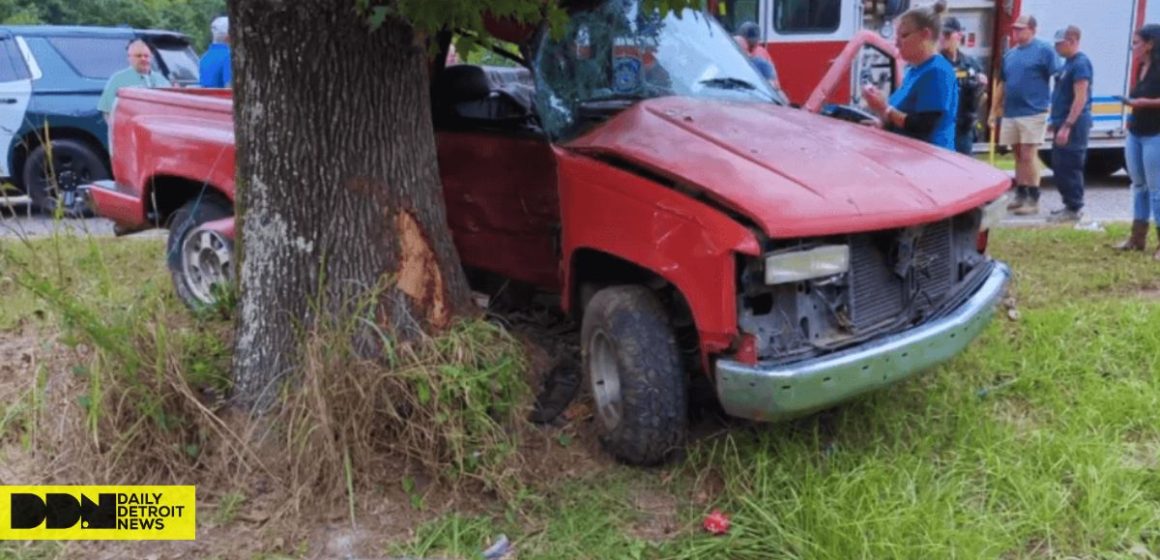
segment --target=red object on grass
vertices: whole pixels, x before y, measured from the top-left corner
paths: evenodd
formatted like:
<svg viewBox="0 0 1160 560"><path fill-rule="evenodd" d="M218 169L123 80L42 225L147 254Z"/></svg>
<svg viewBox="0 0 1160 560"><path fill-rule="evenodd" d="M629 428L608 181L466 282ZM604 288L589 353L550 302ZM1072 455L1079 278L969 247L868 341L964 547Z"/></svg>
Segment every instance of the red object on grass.
<svg viewBox="0 0 1160 560"><path fill-rule="evenodd" d="M706 517L703 523L704 528L709 532L718 535L727 533L730 526L730 519L720 511L715 509Z"/></svg>

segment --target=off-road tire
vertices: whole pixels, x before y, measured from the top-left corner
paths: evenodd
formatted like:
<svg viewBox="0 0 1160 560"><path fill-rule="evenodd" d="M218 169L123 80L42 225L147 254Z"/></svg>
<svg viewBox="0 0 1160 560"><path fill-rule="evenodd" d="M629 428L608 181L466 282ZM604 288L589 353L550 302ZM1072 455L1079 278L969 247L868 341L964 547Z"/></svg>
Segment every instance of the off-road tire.
<svg viewBox="0 0 1160 560"><path fill-rule="evenodd" d="M597 389L593 373L595 344L607 344L619 375L619 422L614 426L607 426L598 409L595 415L599 437L606 450L622 461L636 465L653 465L666 461L684 446L687 422L687 382L676 339L666 310L655 294L645 287L629 285L604 288L594 295L584 310L581 339L585 385L595 400Z"/></svg>
<svg viewBox="0 0 1160 560"><path fill-rule="evenodd" d="M61 139L51 141L51 146L41 145L34 149L25 161L21 171L23 187L35 208L44 213L53 213L57 208L60 194L55 188L73 188L96 181L109 179L111 175L101 156L85 143L77 140ZM71 217L80 217L89 216L93 214L85 196L77 196L77 203L63 209L63 215ZM52 166L48 165L49 147L53 158ZM57 177L49 177L50 172Z"/></svg>
<svg viewBox="0 0 1160 560"><path fill-rule="evenodd" d="M181 250L187 236L201 224L232 216L234 212L230 203L217 195L208 195L189 201L172 214L169 220L166 260L177 296L186 306L195 311L203 309L208 305L199 299L190 288L183 270Z"/></svg>

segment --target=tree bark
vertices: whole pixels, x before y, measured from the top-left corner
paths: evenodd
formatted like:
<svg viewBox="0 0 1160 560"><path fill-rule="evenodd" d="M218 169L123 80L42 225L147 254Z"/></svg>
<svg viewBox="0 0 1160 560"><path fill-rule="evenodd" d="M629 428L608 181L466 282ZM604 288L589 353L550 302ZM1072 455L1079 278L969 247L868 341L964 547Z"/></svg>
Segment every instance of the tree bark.
<svg viewBox="0 0 1160 560"><path fill-rule="evenodd" d="M390 17L374 32L354 10L354 0L230 0L229 7L235 73L233 85L240 229L240 296L234 364L235 402L265 410L273 402L279 383L297 370L303 333L325 320L351 321L356 306L381 287L370 317L399 338L446 326L455 312L469 309L469 290L446 220L431 118L425 44L408 23Z"/></svg>

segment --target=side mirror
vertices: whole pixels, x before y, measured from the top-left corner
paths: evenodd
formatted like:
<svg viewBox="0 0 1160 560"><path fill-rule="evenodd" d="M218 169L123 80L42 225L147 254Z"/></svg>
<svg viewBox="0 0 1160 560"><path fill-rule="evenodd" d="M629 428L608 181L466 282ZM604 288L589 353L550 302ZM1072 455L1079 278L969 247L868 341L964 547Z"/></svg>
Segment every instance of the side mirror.
<svg viewBox="0 0 1160 560"><path fill-rule="evenodd" d="M910 9L910 0L886 0L885 4L884 17L889 20L898 16Z"/></svg>

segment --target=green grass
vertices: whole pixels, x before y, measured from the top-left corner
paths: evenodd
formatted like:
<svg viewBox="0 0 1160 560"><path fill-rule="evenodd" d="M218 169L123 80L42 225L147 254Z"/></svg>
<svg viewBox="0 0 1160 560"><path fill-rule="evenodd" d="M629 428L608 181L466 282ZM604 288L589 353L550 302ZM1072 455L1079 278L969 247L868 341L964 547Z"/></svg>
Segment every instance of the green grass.
<svg viewBox="0 0 1160 560"><path fill-rule="evenodd" d="M99 238L60 234L53 237L32 240L28 242L12 239L0 240L0 319L0 332L12 329L20 324L44 324L51 312L50 306L34 297L18 285L20 270L32 269L61 286L66 286L80 301L100 301L117 302L127 306L149 294L169 290L169 277L165 265L165 241L158 238L130 239Z"/></svg>
<svg viewBox="0 0 1160 560"><path fill-rule="evenodd" d="M475 557L502 532L511 538L519 558L1160 558L1160 266L1141 254L1117 255L1105 247L1127 233L1124 225L1112 225L1107 234L1066 228L999 230L992 235L992 253L1013 266L1017 321L1001 314L962 356L922 377L844 405L826 417L772 425L731 424L721 435L693 442L685 462L660 469L603 468L545 483L521 505L523 514L448 515L420 527L413 538L383 552L420 557ZM140 290L166 290L160 241L124 240L99 242L107 263L96 272L83 249L65 258L67 272L82 292L129 303ZM730 515L733 525L728 535L713 537L700 529L701 518L714 507ZM12 324L37 318L35 301L0 310L0 334ZM641 530L659 515L671 517L672 533ZM19 290L0 278L0 296L19 296ZM0 556L26 558L19 549L0 549ZM641 506L640 495L651 496L660 509Z"/></svg>
<svg viewBox="0 0 1160 560"><path fill-rule="evenodd" d="M994 157L994 166L999 169L1006 171L1014 171L1015 169L1014 153L1000 154L997 151ZM984 153L982 154L976 154L975 158L983 162L991 162L991 157L989 153Z"/></svg>

